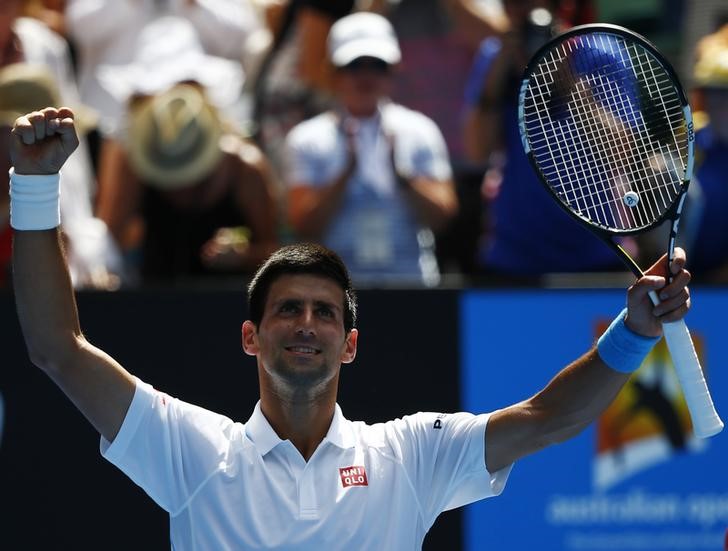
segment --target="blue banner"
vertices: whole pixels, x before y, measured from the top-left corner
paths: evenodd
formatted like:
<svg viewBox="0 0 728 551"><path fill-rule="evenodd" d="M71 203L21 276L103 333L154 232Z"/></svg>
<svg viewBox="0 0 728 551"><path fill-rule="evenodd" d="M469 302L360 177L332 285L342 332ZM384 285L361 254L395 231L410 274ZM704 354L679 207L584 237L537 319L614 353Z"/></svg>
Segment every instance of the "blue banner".
<svg viewBox="0 0 728 551"><path fill-rule="evenodd" d="M465 511L465 550L643 550L722 550L728 521L728 430L706 441L693 437L689 417L664 342L655 349L616 400L594 425L572 440L518 461L502 496L471 505ZM489 411L523 400L542 388L562 367L585 352L625 303L623 290L496 290L464 293L461 300L462 396L465 410L476 412ZM693 307L687 318L717 408L725 420L728 415L728 336L725 319L728 308L728 294L725 290L693 289Z"/></svg>

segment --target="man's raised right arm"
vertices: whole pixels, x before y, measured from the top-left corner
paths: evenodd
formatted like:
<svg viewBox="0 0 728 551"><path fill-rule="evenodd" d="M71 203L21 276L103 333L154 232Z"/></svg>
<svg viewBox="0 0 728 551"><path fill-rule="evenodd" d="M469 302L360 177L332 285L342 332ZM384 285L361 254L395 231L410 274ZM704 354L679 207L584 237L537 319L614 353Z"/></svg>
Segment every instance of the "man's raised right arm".
<svg viewBox="0 0 728 551"><path fill-rule="evenodd" d="M18 316L31 361L45 372L54 381L105 439L113 441L121 426L134 394L135 384L133 377L106 353L88 343L81 332L74 295L63 251L58 223L53 218L54 190L53 177L78 144L71 110L63 108L59 109L48 108L19 118L14 125L10 149L14 170L11 186L11 223L15 229L13 249L13 280Z"/></svg>

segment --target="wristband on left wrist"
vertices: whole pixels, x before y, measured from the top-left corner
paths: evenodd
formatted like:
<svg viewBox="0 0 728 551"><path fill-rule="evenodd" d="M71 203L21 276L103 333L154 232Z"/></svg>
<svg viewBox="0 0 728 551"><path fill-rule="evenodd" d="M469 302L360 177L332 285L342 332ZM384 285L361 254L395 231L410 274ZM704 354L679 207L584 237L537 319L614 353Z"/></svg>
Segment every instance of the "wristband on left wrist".
<svg viewBox="0 0 728 551"><path fill-rule="evenodd" d="M654 346L660 339L660 337L648 337L640 335L631 330L625 323L627 312L626 307L597 341L597 350L604 363L616 371L623 373L631 373L637 370Z"/></svg>

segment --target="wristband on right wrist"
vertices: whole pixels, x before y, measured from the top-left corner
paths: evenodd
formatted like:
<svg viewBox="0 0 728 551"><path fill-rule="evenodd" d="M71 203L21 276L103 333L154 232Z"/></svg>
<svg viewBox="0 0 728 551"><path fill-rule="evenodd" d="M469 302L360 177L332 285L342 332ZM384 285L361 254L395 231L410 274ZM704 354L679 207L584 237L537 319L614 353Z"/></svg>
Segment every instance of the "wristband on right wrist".
<svg viewBox="0 0 728 551"><path fill-rule="evenodd" d="M623 373L631 373L637 370L654 346L660 339L660 337L648 337L637 334L626 326L625 321L627 310L626 307L597 341L597 350L604 363L616 371Z"/></svg>
<svg viewBox="0 0 728 551"><path fill-rule="evenodd" d="M60 174L42 175L25 175L17 174L12 167L10 171L10 225L17 230L45 230L54 228L60 225Z"/></svg>

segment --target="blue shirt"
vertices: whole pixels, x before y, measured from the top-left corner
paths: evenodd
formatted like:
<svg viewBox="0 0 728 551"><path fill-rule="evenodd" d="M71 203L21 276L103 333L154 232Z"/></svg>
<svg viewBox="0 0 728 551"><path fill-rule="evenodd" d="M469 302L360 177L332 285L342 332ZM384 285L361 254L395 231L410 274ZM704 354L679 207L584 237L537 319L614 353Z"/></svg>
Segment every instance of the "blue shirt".
<svg viewBox="0 0 728 551"><path fill-rule="evenodd" d="M695 177L702 193L701 210L697 225L697 232L688 254L689 268L699 275L718 268L728 262L728 217L725 212L728 205L728 144L717 141L710 124L696 133L696 152L697 166Z"/></svg>

